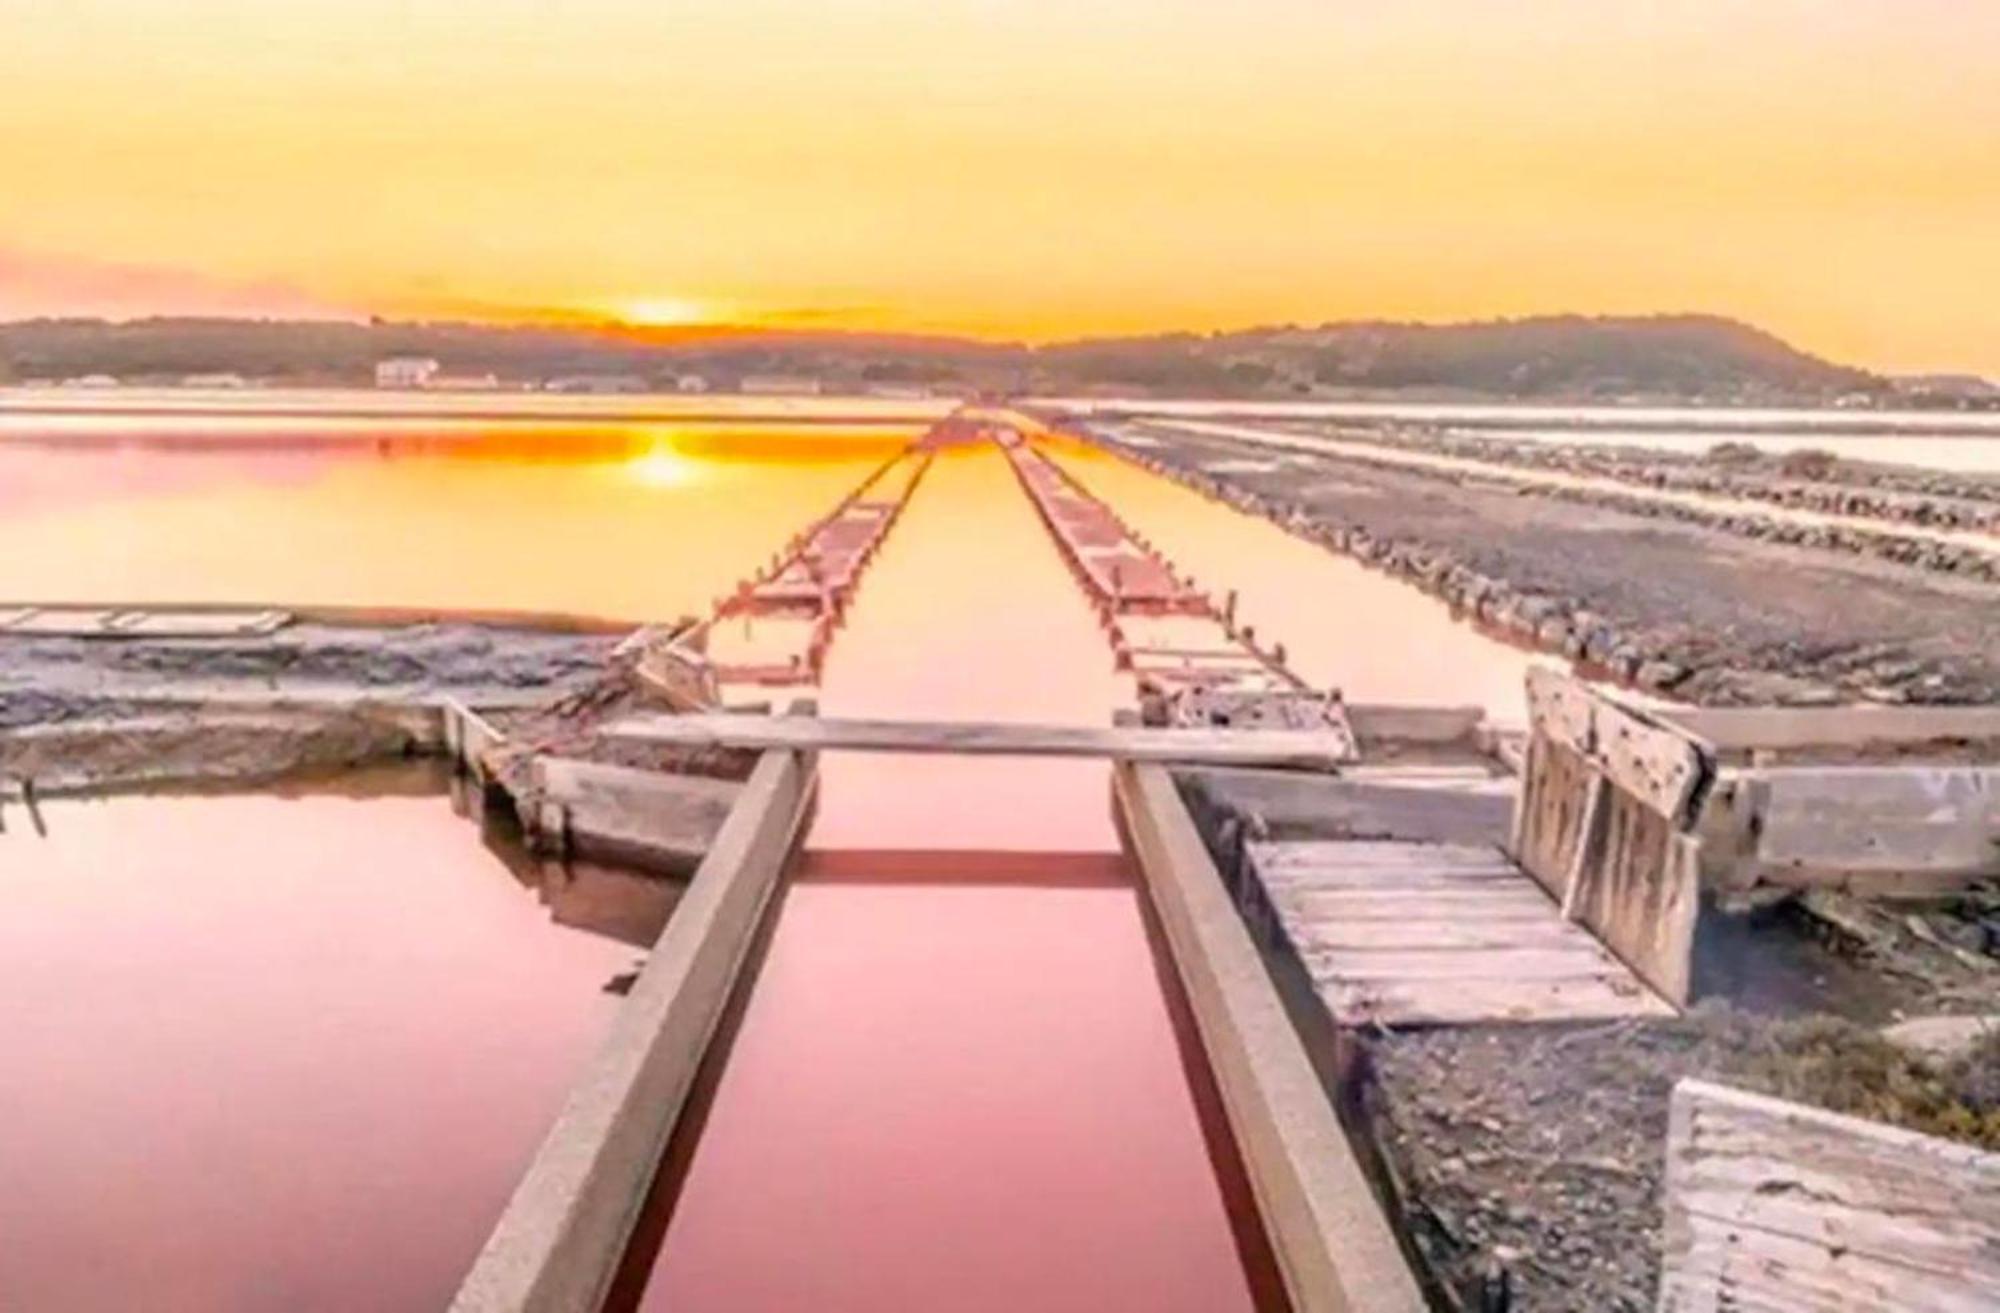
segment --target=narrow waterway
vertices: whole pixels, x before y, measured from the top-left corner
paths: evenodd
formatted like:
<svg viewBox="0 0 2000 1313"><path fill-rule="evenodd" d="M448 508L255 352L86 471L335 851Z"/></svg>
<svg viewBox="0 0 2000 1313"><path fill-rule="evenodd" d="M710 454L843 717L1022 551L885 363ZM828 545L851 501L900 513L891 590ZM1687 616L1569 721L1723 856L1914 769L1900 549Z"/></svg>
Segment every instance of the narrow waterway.
<svg viewBox="0 0 2000 1313"><path fill-rule="evenodd" d="M1212 1090L1110 818L1106 767L1096 763L834 756L825 759L821 812L781 907L695 1140L677 1147L612 1308L749 1313L782 1310L1091 1313L1120 1308L1213 1313L1273 1306L1280 1297ZM827 713L1102 722L1124 695L1097 625L998 450L978 447L941 456L871 573L827 669Z"/></svg>
<svg viewBox="0 0 2000 1313"><path fill-rule="evenodd" d="M436 1310L446 1306L620 1000L608 988L666 922L677 886L608 872L545 873L523 855L491 852L444 796L442 779L425 774L364 781L358 794L144 796L43 803L49 836L39 839L16 808L0 841L0 1309L147 1310L151 1313L263 1313L273 1310Z"/></svg>
<svg viewBox="0 0 2000 1313"><path fill-rule="evenodd" d="M1555 662L1484 635L1441 602L1410 585L1293 535L1270 521L1236 511L1108 453L1075 443L1049 443L1049 454L1211 594L1237 593L1239 618L1267 642L1283 643L1290 666L1315 686L1338 688L1350 702L1482 706L1497 722L1518 723L1525 719L1524 678L1529 664Z"/></svg>

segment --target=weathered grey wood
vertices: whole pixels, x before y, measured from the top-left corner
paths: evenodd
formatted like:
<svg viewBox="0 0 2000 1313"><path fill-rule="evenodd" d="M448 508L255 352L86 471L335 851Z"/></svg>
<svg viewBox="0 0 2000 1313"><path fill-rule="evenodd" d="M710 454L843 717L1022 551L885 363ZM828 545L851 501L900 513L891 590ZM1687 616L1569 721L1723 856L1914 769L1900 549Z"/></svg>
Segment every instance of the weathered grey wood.
<svg viewBox="0 0 2000 1313"><path fill-rule="evenodd" d="M1531 728L1535 735L1579 755L1604 773L1615 787L1640 799L1664 816L1681 819L1703 777L1702 745L1687 731L1639 709L1622 704L1559 672L1533 666L1526 677Z"/></svg>
<svg viewBox="0 0 2000 1313"><path fill-rule="evenodd" d="M1575 889L1574 919L1591 929L1613 952L1665 998L1678 1005L1688 1002L1693 940L1699 909L1699 846L1664 818L1622 792L1613 791L1606 803L1599 854Z"/></svg>
<svg viewBox="0 0 2000 1313"><path fill-rule="evenodd" d="M47 605L0 609L0 632L47 637L186 639L266 636L292 623L295 617L288 611L267 608L243 609Z"/></svg>
<svg viewBox="0 0 2000 1313"><path fill-rule="evenodd" d="M443 745L448 756L481 784L487 783L491 773L489 762L490 754L505 744L506 736L483 716L457 699L448 696L440 700Z"/></svg>
<svg viewBox="0 0 2000 1313"><path fill-rule="evenodd" d="M1562 888L1562 916L1567 921L1577 921L1582 890L1590 875L1590 864L1601 845L1600 831L1611 787L1605 775L1593 770L1590 775L1579 832Z"/></svg>
<svg viewBox="0 0 2000 1313"><path fill-rule="evenodd" d="M631 718L604 727L607 738L695 747L786 748L798 750L1078 757L1221 765L1250 765L1330 770L1353 758L1351 742L1343 732L1214 728L1139 728L961 722L932 722L723 714Z"/></svg>
<svg viewBox="0 0 2000 1313"><path fill-rule="evenodd" d="M1246 857L1286 935L1336 1022L1346 1025L1376 1023L1395 1025L1660 1015L1672 1010L1587 931L1562 919L1555 901L1494 848L1477 845L1323 841L1257 842L1246 845Z"/></svg>
<svg viewBox="0 0 2000 1313"><path fill-rule="evenodd" d="M744 786L737 782L544 756L536 758L532 766L533 828L558 851L681 877L695 871L742 793Z"/></svg>
<svg viewBox="0 0 2000 1313"><path fill-rule="evenodd" d="M644 688L675 711L687 712L711 711L722 703L717 671L705 654L681 642L669 638L645 646L634 668L635 676Z"/></svg>
<svg viewBox="0 0 2000 1313"><path fill-rule="evenodd" d="M1616 960L1582 936L1576 941L1542 947L1504 947L1468 951L1461 949L1391 949L1387 948L1329 949L1310 957L1315 967L1342 981L1488 980L1496 978L1519 981L1594 978L1620 970Z"/></svg>
<svg viewBox="0 0 2000 1313"><path fill-rule="evenodd" d="M1591 789L1602 774L1594 769L1590 758L1567 744L1539 734L1532 738L1517 800L1515 827L1509 850L1524 870L1554 898L1562 902L1567 896L1579 849L1584 843L1583 821Z"/></svg>
<svg viewBox="0 0 2000 1313"><path fill-rule="evenodd" d="M1415 916L1447 916L1471 918L1554 920L1558 909L1539 891L1525 885L1517 888L1460 892L1418 891L1360 891L1301 889L1272 894L1275 903L1295 909L1300 915L1318 918L1356 920L1409 918Z"/></svg>
<svg viewBox="0 0 2000 1313"><path fill-rule="evenodd" d="M1888 706L1867 705L1805 708L1663 708L1660 715L1722 750L1742 752L1756 749L1799 751L1817 748L1865 748L1872 745L1887 746L2000 739L2000 705L1954 706Z"/></svg>
<svg viewBox="0 0 2000 1313"><path fill-rule="evenodd" d="M1684 732L1644 719L1637 713L1600 697L1595 708L1596 749L1593 756L1613 786L1635 797L1656 812L1677 823L1684 819L1704 771L1700 749Z"/></svg>
<svg viewBox="0 0 2000 1313"><path fill-rule="evenodd" d="M1627 975L1620 977L1583 977L1562 980L1518 981L1505 978L1368 982L1318 981L1316 985L1337 1020L1344 1025L1357 1026L1379 1022L1396 1025L1450 1025L1595 1020L1672 1015L1674 1010Z"/></svg>
<svg viewBox="0 0 2000 1313"><path fill-rule="evenodd" d="M1286 928L1301 955L1319 950L1452 948L1461 949L1561 947L1577 943L1594 943L1585 931L1549 918L1474 921L1409 918L1313 921L1300 919Z"/></svg>
<svg viewBox="0 0 2000 1313"><path fill-rule="evenodd" d="M1473 741L1484 721L1484 708L1475 705L1434 707L1393 704L1362 704L1348 703L1346 709L1349 724L1357 738L1365 743L1445 744Z"/></svg>
<svg viewBox="0 0 2000 1313"><path fill-rule="evenodd" d="M1426 1304L1261 959L1165 767L1124 762L1112 774L1118 807L1190 1005L1293 1309L1300 1313L1419 1313Z"/></svg>
<svg viewBox="0 0 2000 1313"><path fill-rule="evenodd" d="M1712 752L1692 736L1553 671L1535 669L1528 679L1533 730L1510 849L1526 871L1563 904L1563 914L1585 925L1644 980L1674 1005L1686 1003L1699 894L1699 843L1687 835L1701 788L1713 772Z"/></svg>
<svg viewBox="0 0 2000 1313"><path fill-rule="evenodd" d="M1587 686L1557 671L1541 666L1531 666L1526 674L1526 697L1531 732L1585 755L1591 752L1594 741L1594 704Z"/></svg>
<svg viewBox="0 0 2000 1313"><path fill-rule="evenodd" d="M450 1306L454 1313L584 1313L596 1309L624 1251L662 1153L808 809L815 778L813 758L784 750L766 753L664 930L636 983Z"/></svg>
<svg viewBox="0 0 2000 1313"><path fill-rule="evenodd" d="M1758 813L1755 859L1759 878L1806 880L1857 873L1935 872L1974 875L2000 874L2000 767L1911 767L1783 767L1746 773L1737 787L1752 786Z"/></svg>
<svg viewBox="0 0 2000 1313"><path fill-rule="evenodd" d="M1365 867L1347 870L1264 870L1264 884L1275 896L1294 891L1308 892L1398 892L1475 893L1519 888L1522 877L1517 868L1501 867L1431 871Z"/></svg>
<svg viewBox="0 0 2000 1313"><path fill-rule="evenodd" d="M1809 1309L1829 1313L1985 1313L2000 1304L2000 1154L1802 1105L1695 1080L1682 1080L1671 1096L1660 1313Z"/></svg>
<svg viewBox="0 0 2000 1313"><path fill-rule="evenodd" d="M1425 843L1399 840L1336 839L1326 840L1305 839L1272 842L1252 841L1246 849L1262 866L1276 869L1345 870L1363 866L1419 870L1437 870L1457 867L1483 869L1495 867L1514 869L1504 853L1494 846L1482 844Z"/></svg>

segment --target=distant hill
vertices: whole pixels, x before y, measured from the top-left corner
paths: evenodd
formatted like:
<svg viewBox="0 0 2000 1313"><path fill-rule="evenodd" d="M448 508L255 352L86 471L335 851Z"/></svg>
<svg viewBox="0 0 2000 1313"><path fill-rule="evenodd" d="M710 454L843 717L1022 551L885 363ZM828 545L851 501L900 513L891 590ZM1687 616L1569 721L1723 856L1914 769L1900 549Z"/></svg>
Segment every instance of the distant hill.
<svg viewBox="0 0 2000 1313"><path fill-rule="evenodd" d="M665 386L692 372L727 390L748 374L812 375L840 388L907 386L1041 392L1123 392L1233 396L1383 395L1561 399L1695 399L1719 402L1826 401L1852 393L1889 395L1890 380L1811 356L1758 329L1724 318L1700 316L1601 318L1562 316L1446 325L1362 322L1066 342L1036 347L940 337L746 330L650 331L614 326L503 326L457 323L343 323L164 318L115 323L96 320L39 320L0 325L0 378L52 380L104 373L129 382L173 382L187 376L228 372L280 383L367 384L376 361L395 354L435 357L447 372L524 383L575 375L617 375Z"/></svg>

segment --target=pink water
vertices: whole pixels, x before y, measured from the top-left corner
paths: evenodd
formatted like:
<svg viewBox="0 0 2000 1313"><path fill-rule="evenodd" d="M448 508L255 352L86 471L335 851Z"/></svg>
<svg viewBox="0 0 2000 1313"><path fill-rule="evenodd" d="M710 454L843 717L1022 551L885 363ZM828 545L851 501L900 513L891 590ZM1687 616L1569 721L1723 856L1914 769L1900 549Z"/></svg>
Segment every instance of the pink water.
<svg viewBox="0 0 2000 1313"><path fill-rule="evenodd" d="M0 849L0 1307L10 1311L147 1309L148 1313L391 1310L425 1313L445 1307L619 1001L602 987L636 960L628 939L657 933L674 896L672 885L630 886L611 873L587 873L528 890L437 792L381 796L200 796L45 802L50 838L37 840L14 808ZM552 916L608 933L560 928Z"/></svg>
<svg viewBox="0 0 2000 1313"><path fill-rule="evenodd" d="M788 891L696 1142L654 1200L665 1234L649 1236L613 1306L681 1310L971 1313L1127 1309L1212 1313L1271 1305L1275 1285L1250 1233L1249 1203L1208 1093L1196 1042L1176 1017L1131 869L1116 847L1103 765L1071 762L830 756L819 818ZM829 667L827 712L1103 721L1122 691L1094 621L996 450L942 457L877 563Z"/></svg>

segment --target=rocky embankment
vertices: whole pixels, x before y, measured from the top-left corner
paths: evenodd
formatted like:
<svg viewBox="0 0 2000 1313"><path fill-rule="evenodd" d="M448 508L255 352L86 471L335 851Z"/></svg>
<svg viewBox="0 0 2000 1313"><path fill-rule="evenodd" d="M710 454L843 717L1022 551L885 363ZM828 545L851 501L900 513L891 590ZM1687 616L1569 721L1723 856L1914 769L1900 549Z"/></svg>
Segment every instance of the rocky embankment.
<svg viewBox="0 0 2000 1313"><path fill-rule="evenodd" d="M1659 449L1580 443L1562 444L1429 429L1373 428L1339 432L1340 437L1395 448L1582 476L1609 478L1657 489L1766 502L1776 506L1940 528L2000 532L2000 476L1923 469L1846 460L1816 448L1774 453L1743 442L1721 442L1700 455Z"/></svg>
<svg viewBox="0 0 2000 1313"><path fill-rule="evenodd" d="M575 693L601 678L615 638L454 623L373 627L300 624L270 635L223 639L97 639L0 636L0 774L55 789L209 780L253 780L399 758L427 750L437 733L435 707L445 696L485 705L530 703Z"/></svg>
<svg viewBox="0 0 2000 1313"><path fill-rule="evenodd" d="M1108 446L1143 466L1236 508L1271 519L1294 534L1410 581L1505 640L1566 657L1617 679L1690 701L1720 705L2000 701L2000 592L1991 581L1899 560L1894 552L1846 551L1811 532L1792 538L1759 519L1756 531L1733 532L1702 516L1662 514L1643 498L1527 498L1511 486L1337 455L1273 457L1269 448L1164 428L1147 428L1143 447L1115 440L1136 430L1110 430Z"/></svg>
<svg viewBox="0 0 2000 1313"><path fill-rule="evenodd" d="M1897 502L1910 512L1901 522L1971 535L1995 532L1990 545L1897 530L1893 519L1884 519L1880 528L1853 523L1811 522L1647 495L1643 487L1678 494L1748 498L1815 514L1867 517L1890 503L1881 494L1828 487L1809 489L1778 482L1748 479L1733 487L1726 478L1670 473L1665 465L1630 461L1621 468L1563 456L1564 448L1532 443L1534 459L1512 460L1470 449L1491 440L1458 438L1434 441L1372 434L1356 441L1395 450L1481 461L1504 467L1492 475L1472 470L1414 466L1385 454L1381 460L1346 451L1339 459L1409 472L1457 485L1505 478L1509 466L1570 476L1620 480L1635 486L1630 494L1607 488L1524 481L1509 484L1516 493L1615 509L1637 515L1675 520L1764 542L1849 553L1976 580L2000 583L2000 533L1982 520L1987 510L1977 504L1924 498Z"/></svg>

